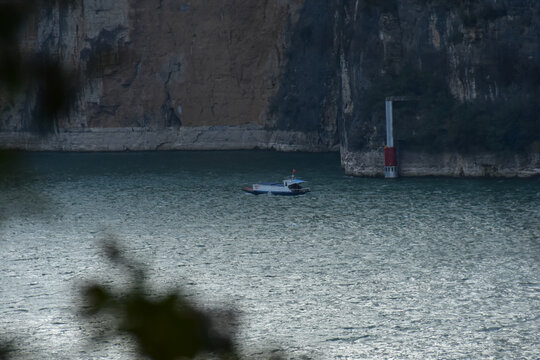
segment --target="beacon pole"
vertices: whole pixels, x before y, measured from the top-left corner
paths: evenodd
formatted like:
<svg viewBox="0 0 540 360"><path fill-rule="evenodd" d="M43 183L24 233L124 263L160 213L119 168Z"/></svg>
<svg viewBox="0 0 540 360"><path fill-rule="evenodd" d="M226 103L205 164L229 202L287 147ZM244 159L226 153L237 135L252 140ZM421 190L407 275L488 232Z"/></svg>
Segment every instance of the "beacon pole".
<svg viewBox="0 0 540 360"><path fill-rule="evenodd" d="M398 166L397 161L396 150L394 146L393 129L393 114L392 101L387 98L385 102L386 108L386 144L384 148L385 163L384 172L385 178L398 178Z"/></svg>

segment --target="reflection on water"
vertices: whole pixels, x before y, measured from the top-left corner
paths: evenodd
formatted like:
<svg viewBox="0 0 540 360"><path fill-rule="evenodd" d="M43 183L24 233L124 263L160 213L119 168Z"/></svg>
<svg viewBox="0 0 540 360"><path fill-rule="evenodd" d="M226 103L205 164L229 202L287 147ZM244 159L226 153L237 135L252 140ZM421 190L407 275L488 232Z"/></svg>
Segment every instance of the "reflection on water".
<svg viewBox="0 0 540 360"><path fill-rule="evenodd" d="M157 291L182 284L193 299L204 305L230 305L240 310L242 323L238 339L249 355L280 346L293 356L306 355L317 358L534 358L539 355L538 332L540 321L540 180L536 180L366 179L343 176L338 154L313 154L261 152L172 152L164 153L74 154L30 154L19 176L32 180L1 188L0 201L2 273L0 311L4 331L29 353L62 359L83 358L129 359L131 350L122 338L100 349L85 348L87 333L75 313L78 304L76 286L83 279L99 277L121 283L124 278L99 255L98 241L110 234L122 240L129 255L145 263ZM298 197L256 196L243 193L240 187L261 181L277 181L295 169L298 177L310 180L311 193Z"/></svg>

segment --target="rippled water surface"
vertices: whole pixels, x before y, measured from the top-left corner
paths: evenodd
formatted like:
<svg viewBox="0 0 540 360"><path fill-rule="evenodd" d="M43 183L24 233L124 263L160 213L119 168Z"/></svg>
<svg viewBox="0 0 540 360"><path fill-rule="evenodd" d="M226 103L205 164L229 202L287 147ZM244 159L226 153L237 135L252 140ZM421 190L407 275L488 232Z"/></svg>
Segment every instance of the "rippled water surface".
<svg viewBox="0 0 540 360"><path fill-rule="evenodd" d="M28 358L87 359L129 359L132 355L124 339L112 339L97 349L88 346L89 333L76 312L79 304L77 286L86 278L121 283L121 279L100 254L99 241L111 235L120 240L129 255L145 263L156 293L180 284L193 300L207 307L235 307L242 322L237 336L246 354L257 355L268 349L283 348L288 356L321 359L398 358L539 358L540 350L540 180L402 179L395 180L351 178L344 175L337 154L290 154L267 152L173 152L165 153L65 154L30 154L18 171L3 180L0 198L1 258L0 308L1 332ZM310 180L311 193L300 197L257 196L241 193L240 187L254 182L279 180L296 167L299 176Z"/></svg>

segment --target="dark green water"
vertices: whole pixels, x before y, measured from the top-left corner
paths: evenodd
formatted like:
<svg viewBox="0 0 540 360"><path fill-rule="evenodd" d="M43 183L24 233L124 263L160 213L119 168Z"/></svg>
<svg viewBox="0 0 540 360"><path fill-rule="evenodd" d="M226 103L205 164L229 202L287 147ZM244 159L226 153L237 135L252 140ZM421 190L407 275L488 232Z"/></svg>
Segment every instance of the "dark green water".
<svg viewBox="0 0 540 360"><path fill-rule="evenodd" d="M0 199L2 274L0 312L6 329L30 355L43 354L57 358L128 358L129 348L122 341L94 351L83 347L87 334L80 326L73 310L78 301L74 287L81 280L92 276L115 277L97 250L98 241L111 234L121 240L129 253L146 263L156 290L181 284L200 304L230 304L241 310L242 325L237 336L247 354L255 354L266 348L282 347L292 356L305 355L316 358L536 358L540 353L540 180L498 180L426 178L389 180L345 177L336 154L314 154L259 152L172 152L162 153L62 154L30 154L17 172L5 179ZM312 192L302 197L253 196L239 191L242 186L262 181L279 181L295 168L299 177L309 180Z"/></svg>

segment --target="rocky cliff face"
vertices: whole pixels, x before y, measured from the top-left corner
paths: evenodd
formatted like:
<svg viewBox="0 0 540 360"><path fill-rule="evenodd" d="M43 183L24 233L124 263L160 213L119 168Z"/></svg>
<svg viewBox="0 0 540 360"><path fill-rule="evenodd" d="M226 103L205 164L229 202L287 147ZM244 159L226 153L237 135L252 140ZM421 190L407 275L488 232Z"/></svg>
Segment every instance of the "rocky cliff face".
<svg viewBox="0 0 540 360"><path fill-rule="evenodd" d="M278 77L286 59L284 53L289 34L294 24L301 2L289 1L268 1L261 3L246 1L226 0L199 2L193 1L161 0L132 1L126 0L92 0L78 3L57 1L43 8L29 20L23 37L26 50L37 50L58 57L63 64L81 74L82 85L76 103L68 117L60 120L60 127L66 129L88 128L137 127L157 128L187 126L216 126L250 124L264 125L267 104L278 88ZM24 130L25 109L33 102L29 97L17 108L3 114L4 127Z"/></svg>
<svg viewBox="0 0 540 360"><path fill-rule="evenodd" d="M527 175L538 173L540 145L540 104L540 3L534 0L377 0L309 0L252 2L239 0L215 0L204 2L165 0L97 0L60 2L52 0L28 22L21 39L24 48L51 54L81 76L81 87L67 116L56 119L56 132L40 138L26 132L30 129L37 95L30 90L14 101L0 101L3 146L36 149L121 150L125 149L266 148L317 151L340 150L346 172L359 175L382 175L384 138L384 97L398 95L414 96L415 101L395 104L395 130L403 175Z"/></svg>
<svg viewBox="0 0 540 360"><path fill-rule="evenodd" d="M540 3L533 1L464 1L424 0L380 1L343 1L341 62L342 88L342 159L347 172L362 175L381 175L382 149L385 142L384 97L406 95L413 96L415 101L394 104L394 133L401 159L401 173L412 175L435 174L484 176L489 175L527 174L540 168L536 154L540 151L540 131L539 108L540 87Z"/></svg>

